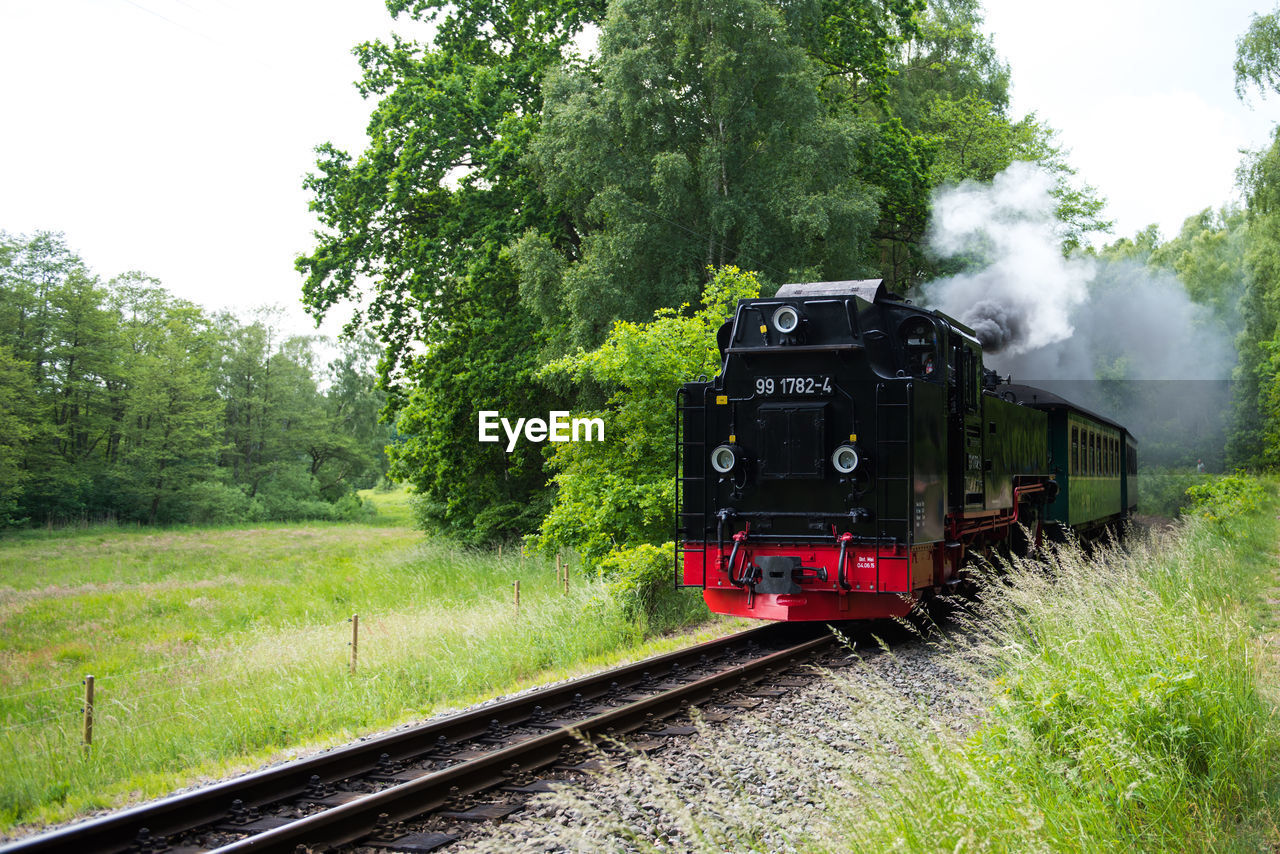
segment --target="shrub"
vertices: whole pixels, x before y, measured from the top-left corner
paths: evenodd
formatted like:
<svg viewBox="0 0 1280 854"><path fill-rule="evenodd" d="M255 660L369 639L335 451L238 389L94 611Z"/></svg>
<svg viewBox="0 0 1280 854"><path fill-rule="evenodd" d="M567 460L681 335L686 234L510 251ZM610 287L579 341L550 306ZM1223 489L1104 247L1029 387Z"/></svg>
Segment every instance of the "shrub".
<svg viewBox="0 0 1280 854"><path fill-rule="evenodd" d="M1188 488L1186 494L1191 502L1189 512L1216 522L1223 522L1254 511L1260 507L1266 493L1257 480L1242 473L1216 477Z"/></svg>
<svg viewBox="0 0 1280 854"><path fill-rule="evenodd" d="M704 618L709 614L700 598L685 590L677 590L674 585L674 544L669 542L660 547L646 544L631 548L614 550L599 562L600 573L609 581L610 592L628 619L641 620L649 631L663 631Z"/></svg>

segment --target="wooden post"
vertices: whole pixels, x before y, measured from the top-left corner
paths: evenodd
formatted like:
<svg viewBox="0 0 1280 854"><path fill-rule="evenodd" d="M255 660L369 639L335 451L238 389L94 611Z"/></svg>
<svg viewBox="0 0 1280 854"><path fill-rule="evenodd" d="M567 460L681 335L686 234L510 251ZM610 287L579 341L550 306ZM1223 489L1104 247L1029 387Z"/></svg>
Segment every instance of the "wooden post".
<svg viewBox="0 0 1280 854"><path fill-rule="evenodd" d="M359 618L358 614L354 614L350 620L352 624L352 635L350 645L351 649L350 664L350 673L354 675L357 671L358 651Z"/></svg>
<svg viewBox="0 0 1280 854"><path fill-rule="evenodd" d="M92 745L93 723L94 689L95 679L93 675L87 675L84 681L85 689L83 716L83 748L87 755Z"/></svg>
<svg viewBox="0 0 1280 854"><path fill-rule="evenodd" d="M518 615L520 607L520 582L518 579L514 581L514 601L515 611Z"/></svg>
<svg viewBox="0 0 1280 854"><path fill-rule="evenodd" d="M555 561L556 567L557 583L558 587L562 581L562 574L561 555L557 550Z"/></svg>
<svg viewBox="0 0 1280 854"><path fill-rule="evenodd" d="M569 566L566 561L563 568L563 591L566 596L569 592Z"/></svg>
<svg viewBox="0 0 1280 854"><path fill-rule="evenodd" d="M502 556L503 550L503 544L499 542L497 552L499 558L503 557Z"/></svg>

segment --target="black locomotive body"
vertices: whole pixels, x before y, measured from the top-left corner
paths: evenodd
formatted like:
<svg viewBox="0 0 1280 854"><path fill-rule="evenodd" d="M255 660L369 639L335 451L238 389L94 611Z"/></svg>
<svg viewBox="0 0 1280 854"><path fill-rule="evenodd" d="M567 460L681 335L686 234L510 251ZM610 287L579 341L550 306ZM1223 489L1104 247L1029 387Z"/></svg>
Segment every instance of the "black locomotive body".
<svg viewBox="0 0 1280 854"><path fill-rule="evenodd" d="M1122 427L1024 387L995 387L973 331L941 313L915 307L873 280L785 285L774 298L739 301L734 317L719 330L722 370L713 381L682 386L678 401L680 433L678 545L683 585L702 587L707 603L717 612L780 620L836 620L904 615L915 599L958 582L967 555L1010 543L1024 529L1038 537L1046 524L1076 527L1106 524L1124 517L1130 508L1129 468L1112 455L1124 448L1136 465L1132 439Z"/></svg>

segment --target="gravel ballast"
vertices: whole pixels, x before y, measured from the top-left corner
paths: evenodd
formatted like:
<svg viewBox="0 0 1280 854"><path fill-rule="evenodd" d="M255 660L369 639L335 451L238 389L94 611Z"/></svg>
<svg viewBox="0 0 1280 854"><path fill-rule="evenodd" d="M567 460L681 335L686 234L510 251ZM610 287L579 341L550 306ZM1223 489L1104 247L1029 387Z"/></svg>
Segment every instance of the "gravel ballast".
<svg viewBox="0 0 1280 854"><path fill-rule="evenodd" d="M530 800L525 809L502 824L479 826L449 848L450 852L670 851L795 850L800 841L823 837L832 813L860 797L858 779L873 779L892 759L895 729L927 727L963 736L975 726L982 710L978 682L961 649L915 640L826 673L825 678L715 723L700 721L697 735L669 739L663 748L643 755L627 750L606 752L602 758L613 767Z"/></svg>

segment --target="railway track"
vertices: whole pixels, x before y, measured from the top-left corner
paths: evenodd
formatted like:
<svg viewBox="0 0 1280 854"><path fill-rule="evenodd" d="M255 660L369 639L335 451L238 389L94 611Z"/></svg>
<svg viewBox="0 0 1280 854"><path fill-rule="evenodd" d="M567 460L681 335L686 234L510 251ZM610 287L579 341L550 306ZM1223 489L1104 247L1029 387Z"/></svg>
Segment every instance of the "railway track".
<svg viewBox="0 0 1280 854"><path fill-rule="evenodd" d="M839 649L825 627L770 625L532 692L442 719L20 841L0 849L0 854L55 854L86 851L191 854L198 852L269 852L322 851L353 844L393 852L431 852L455 840L450 834L404 827L440 811L464 820L500 818L520 805L472 803L474 795L497 790L539 792L536 773L587 761L581 754L584 740L679 735L688 727L668 727L664 722L694 706L733 705L734 695L777 692L782 673Z"/></svg>

